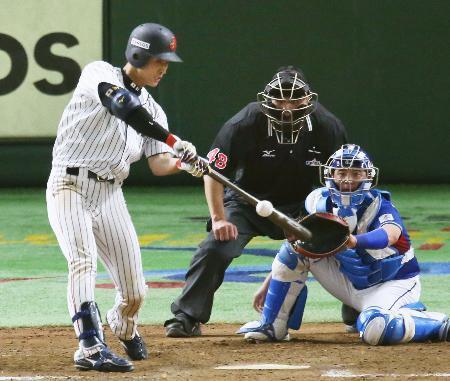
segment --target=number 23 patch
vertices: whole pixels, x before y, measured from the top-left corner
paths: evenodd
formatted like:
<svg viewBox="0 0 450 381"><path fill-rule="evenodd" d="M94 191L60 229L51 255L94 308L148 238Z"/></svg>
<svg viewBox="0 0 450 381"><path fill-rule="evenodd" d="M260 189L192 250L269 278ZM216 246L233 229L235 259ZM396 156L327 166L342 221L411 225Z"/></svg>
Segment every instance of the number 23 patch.
<svg viewBox="0 0 450 381"><path fill-rule="evenodd" d="M227 155L221 152L219 148L212 149L207 155L210 165L214 164L215 167L221 170L225 168L227 164L228 159Z"/></svg>

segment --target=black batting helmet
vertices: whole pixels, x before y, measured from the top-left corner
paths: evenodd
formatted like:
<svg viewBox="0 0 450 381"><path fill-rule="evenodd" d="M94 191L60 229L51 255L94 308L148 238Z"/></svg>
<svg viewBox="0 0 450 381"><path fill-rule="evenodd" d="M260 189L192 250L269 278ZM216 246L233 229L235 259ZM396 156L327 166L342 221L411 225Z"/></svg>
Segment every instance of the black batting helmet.
<svg viewBox="0 0 450 381"><path fill-rule="evenodd" d="M131 33L127 45L125 55L128 62L135 67L139 68L144 66L152 56L169 62L182 62L181 58L176 53L177 44L175 35L167 28L159 24L153 23L147 23L137 26Z"/></svg>

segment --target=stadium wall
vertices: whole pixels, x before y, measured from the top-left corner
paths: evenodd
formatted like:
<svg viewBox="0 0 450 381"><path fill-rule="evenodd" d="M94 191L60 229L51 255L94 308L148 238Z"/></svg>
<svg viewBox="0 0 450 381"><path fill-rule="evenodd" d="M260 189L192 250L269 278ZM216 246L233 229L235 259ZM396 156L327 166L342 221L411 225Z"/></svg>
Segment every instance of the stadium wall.
<svg viewBox="0 0 450 381"><path fill-rule="evenodd" d="M296 0L274 1L240 0L105 0L86 3L102 6L97 19L85 21L94 28L90 32L93 39L83 39L83 32L66 23L63 29L47 24L25 48L29 70L35 67L42 71L40 76L27 76L22 84L12 91L0 95L2 114L14 104L18 105L16 113L4 118L0 133L0 165L2 186L45 184L51 162L51 147L57 125L55 114L60 116L71 91L61 94L40 94L34 83L52 73L58 68L42 67L37 61L35 43L44 35L60 32L72 33L79 42L75 45L59 45L60 55L68 57L81 68L86 62L103 57L116 65L124 64L124 49L130 30L139 23L152 21L166 25L176 33L179 53L185 63L170 65L168 74L153 94L166 111L172 131L196 144L201 154L206 154L213 138L221 125L244 105L256 98L279 65L293 64L303 69L314 90L319 93L319 100L342 120L347 128L350 140L365 147L381 170L381 182L450 183L450 172L436 162L449 163L448 101L450 53L446 45L449 39L448 18L450 2L443 0L425 2L417 0L341 1L319 0L314 2ZM186 175L160 178L149 175L144 161L134 165L128 184L191 184L199 182ZM21 40L20 30L9 27L8 20L4 20L5 27L0 35L0 61L10 58L1 39L4 34ZM47 119L36 120L37 110L43 110L53 100ZM31 122L18 122L14 115L35 115ZM95 37L102 36L102 31L94 26L96 22L101 23L104 36L100 48ZM10 74L11 70L0 69L0 85ZM52 84L62 83L61 77L47 79ZM37 7L49 2L30 0ZM22 133L25 123L29 135ZM13 96L22 101L11 102Z"/></svg>

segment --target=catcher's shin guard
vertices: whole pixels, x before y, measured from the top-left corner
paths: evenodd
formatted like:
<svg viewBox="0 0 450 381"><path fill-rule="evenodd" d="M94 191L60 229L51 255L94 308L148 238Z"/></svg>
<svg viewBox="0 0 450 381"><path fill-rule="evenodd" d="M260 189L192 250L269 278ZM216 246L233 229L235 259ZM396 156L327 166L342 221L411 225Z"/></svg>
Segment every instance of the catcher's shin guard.
<svg viewBox="0 0 450 381"><path fill-rule="evenodd" d="M298 330L301 325L307 298L308 292L307 287L305 284L301 291L296 300L295 304L290 313L288 324L288 328Z"/></svg>
<svg viewBox="0 0 450 381"><path fill-rule="evenodd" d="M273 279L271 279L266 297L261 319L260 321L253 321L246 324L237 331L238 334L245 334L245 339L252 341L272 341L285 340L287 336L288 313L285 318L280 320L278 316L291 286L291 282L284 282ZM290 308L294 304L295 300L290 303Z"/></svg>
<svg viewBox="0 0 450 381"><path fill-rule="evenodd" d="M407 308L402 308L397 311L384 310L377 307L371 307L361 312L358 318L357 325L361 337L363 341L370 345L389 345L410 342L421 342L429 340L436 341L443 341L447 340L447 335L446 328L448 324L448 318L444 313L418 311Z"/></svg>
<svg viewBox="0 0 450 381"><path fill-rule="evenodd" d="M270 284L263 311L260 321L249 322L240 328L236 333L245 334L245 339L251 341L289 341L288 328L299 329L301 324L307 295L307 288L302 284L295 282L290 283L277 281L272 279Z"/></svg>
<svg viewBox="0 0 450 381"><path fill-rule="evenodd" d="M276 318L286 298L288 292L292 282L284 282L273 279L271 279L268 291L266 297L264 306L262 314L262 320L263 324L272 324Z"/></svg>

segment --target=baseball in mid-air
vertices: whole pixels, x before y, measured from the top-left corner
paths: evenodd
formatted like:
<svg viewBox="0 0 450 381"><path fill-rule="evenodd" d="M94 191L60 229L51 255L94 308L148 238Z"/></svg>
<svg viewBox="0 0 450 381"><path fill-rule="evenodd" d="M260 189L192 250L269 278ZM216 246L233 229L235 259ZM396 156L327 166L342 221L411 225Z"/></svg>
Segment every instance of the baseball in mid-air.
<svg viewBox="0 0 450 381"><path fill-rule="evenodd" d="M271 202L266 200L262 200L264 201L259 201L256 206L256 211L259 216L263 217L267 217L271 215L273 211L274 208Z"/></svg>

